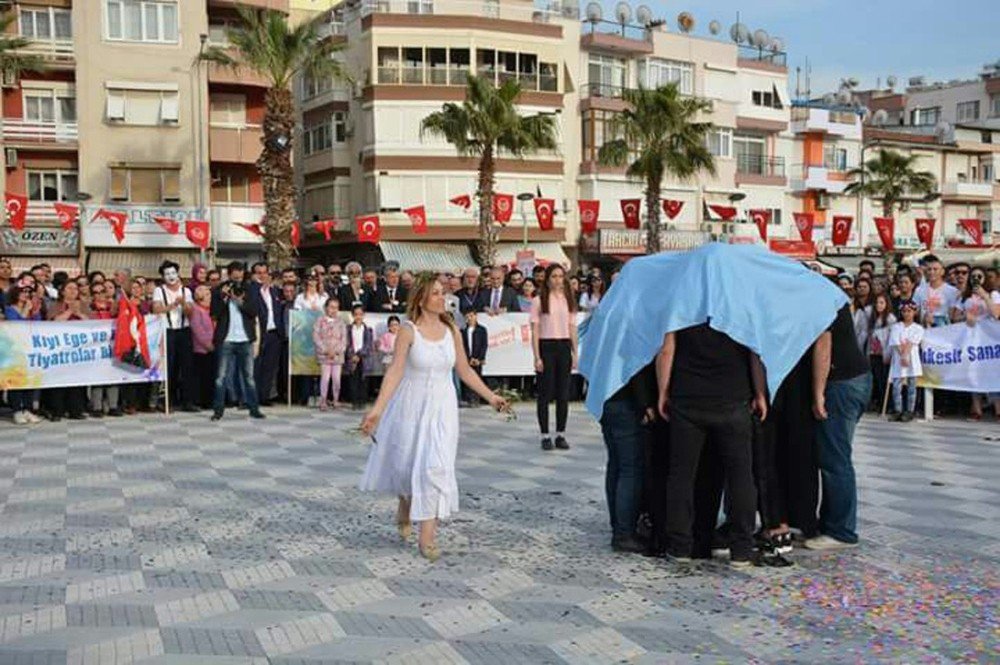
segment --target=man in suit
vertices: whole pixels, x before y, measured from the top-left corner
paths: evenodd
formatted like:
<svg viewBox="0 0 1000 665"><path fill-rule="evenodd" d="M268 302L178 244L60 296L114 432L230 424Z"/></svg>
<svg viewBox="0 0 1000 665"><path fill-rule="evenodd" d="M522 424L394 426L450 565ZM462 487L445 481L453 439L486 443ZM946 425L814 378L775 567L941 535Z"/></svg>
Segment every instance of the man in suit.
<svg viewBox="0 0 1000 665"><path fill-rule="evenodd" d="M254 348L257 337L257 311L248 303L243 282L227 282L219 288L219 299L212 299L211 314L217 323L213 337L213 343L219 354L219 362L214 383L213 421L220 420L224 413L227 388L227 378L232 367L252 418L261 419L266 417L259 410L253 364Z"/></svg>
<svg viewBox="0 0 1000 665"><path fill-rule="evenodd" d="M406 311L408 294L407 289L400 284L400 277L398 271L394 268L387 268L384 283L379 285L374 295L370 300L369 311L381 313L402 314Z"/></svg>
<svg viewBox="0 0 1000 665"><path fill-rule="evenodd" d="M458 297L459 310L463 315L469 311L477 311L479 307L481 289L479 287L479 270L475 268L467 268L463 273L461 279L461 288L453 294Z"/></svg>
<svg viewBox="0 0 1000 665"><path fill-rule="evenodd" d="M281 329L284 319L284 304L280 290L271 284L271 277L266 262L257 262L252 267L253 276L247 291L249 304L257 314L260 331L260 351L255 361L254 378L261 406L271 406L271 394L277 376L282 340Z"/></svg>
<svg viewBox="0 0 1000 665"><path fill-rule="evenodd" d="M520 311L517 295L513 289L504 285L504 271L499 267L492 267L490 274L490 281L489 288L480 291L477 310L493 316L504 313Z"/></svg>
<svg viewBox="0 0 1000 665"><path fill-rule="evenodd" d="M481 378L488 348L488 336L485 327L478 325L476 311L468 311L465 315L466 328L462 332L463 346L470 365ZM468 386L463 385L463 398L470 406L479 405L479 398Z"/></svg>
<svg viewBox="0 0 1000 665"><path fill-rule="evenodd" d="M367 399L367 383L365 378L374 368L375 355L374 338L373 330L364 323L364 308L358 304L352 310L352 323L347 330L347 346L345 354L345 362L349 383L350 395L354 409L362 409Z"/></svg>

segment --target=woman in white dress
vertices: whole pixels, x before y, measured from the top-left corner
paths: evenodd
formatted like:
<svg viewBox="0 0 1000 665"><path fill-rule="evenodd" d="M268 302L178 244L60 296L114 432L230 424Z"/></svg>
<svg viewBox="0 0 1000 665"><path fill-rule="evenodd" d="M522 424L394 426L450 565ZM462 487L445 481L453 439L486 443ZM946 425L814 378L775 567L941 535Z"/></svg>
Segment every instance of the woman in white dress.
<svg viewBox="0 0 1000 665"><path fill-rule="evenodd" d="M376 402L364 418L361 429L375 439L360 485L361 490L389 493L399 496L397 523L400 535L406 541L410 536L412 522L419 522L419 548L421 555L433 562L441 555L435 543L437 521L458 510L458 491L454 468L459 434L459 410L452 374L455 369L460 379L498 410L509 409L507 402L488 388L468 364L458 330L446 310L444 289L438 280L426 277L418 283L410 297L407 312L408 322L400 329L395 343L394 358L386 373Z"/></svg>

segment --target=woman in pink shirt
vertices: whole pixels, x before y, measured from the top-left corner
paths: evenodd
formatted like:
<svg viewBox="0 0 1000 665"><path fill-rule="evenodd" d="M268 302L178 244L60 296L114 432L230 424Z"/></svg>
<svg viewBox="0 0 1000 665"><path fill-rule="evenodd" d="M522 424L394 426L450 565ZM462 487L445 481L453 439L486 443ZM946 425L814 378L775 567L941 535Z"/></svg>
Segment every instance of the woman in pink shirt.
<svg viewBox="0 0 1000 665"><path fill-rule="evenodd" d="M206 409L211 407L214 387L215 371L215 357L213 340L215 325L210 314L212 294L208 286L199 284L194 291L195 305L192 310L190 321L193 351L196 389L195 393L198 406Z"/></svg>
<svg viewBox="0 0 1000 665"><path fill-rule="evenodd" d="M538 378L537 414L541 433L541 448L546 451L553 450L553 441L549 433L549 402L556 401L556 435L554 447L566 451L570 447L565 437L571 373L577 366L577 329L576 322L577 300L570 293L563 266L552 264L546 270L539 291L539 296L533 300L530 316L535 367Z"/></svg>

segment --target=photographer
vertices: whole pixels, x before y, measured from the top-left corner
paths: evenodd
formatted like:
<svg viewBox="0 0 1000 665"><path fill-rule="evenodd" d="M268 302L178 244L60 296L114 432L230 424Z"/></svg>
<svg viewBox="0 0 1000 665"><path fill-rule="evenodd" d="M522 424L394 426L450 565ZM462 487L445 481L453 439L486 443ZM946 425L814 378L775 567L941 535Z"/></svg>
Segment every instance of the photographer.
<svg viewBox="0 0 1000 665"><path fill-rule="evenodd" d="M977 267L972 269L959 303L956 308L957 318L963 319L968 326L975 326L981 319L1000 319L1000 292L987 290L986 272L981 268ZM970 420L979 421L983 415L983 402L982 395L974 392L971 396ZM1000 420L1000 394L992 394L987 397L994 405L995 416Z"/></svg>
<svg viewBox="0 0 1000 665"><path fill-rule="evenodd" d="M235 380L239 382L251 418L261 419L266 417L260 412L254 374L254 360L258 335L256 310L248 303L246 289L242 282L229 281L221 286L219 292L220 298L212 302L212 316L217 321L213 341L218 354L218 366L215 381L212 421L220 420L224 414L227 372L231 364L235 369Z"/></svg>

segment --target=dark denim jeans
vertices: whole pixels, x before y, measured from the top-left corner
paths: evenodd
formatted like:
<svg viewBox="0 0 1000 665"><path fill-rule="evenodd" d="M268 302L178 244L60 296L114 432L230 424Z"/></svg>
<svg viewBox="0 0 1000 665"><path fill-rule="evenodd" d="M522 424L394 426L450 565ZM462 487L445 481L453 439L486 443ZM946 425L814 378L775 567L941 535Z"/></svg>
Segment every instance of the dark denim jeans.
<svg viewBox="0 0 1000 665"><path fill-rule="evenodd" d="M219 349L219 361L215 383L213 410L218 414L224 413L226 393L226 380L231 364L235 368L233 379L240 386L249 411L253 414L259 410L259 406L254 377L254 362L251 342L224 342Z"/></svg>
<svg viewBox="0 0 1000 665"><path fill-rule="evenodd" d="M859 540L856 531L857 492L854 468L851 460L853 439L856 426L863 414L871 396L872 386L872 374L867 372L853 379L828 383L825 394L825 402L828 418L818 423L817 432L822 489L819 526L820 532L843 542L855 543Z"/></svg>
<svg viewBox="0 0 1000 665"><path fill-rule="evenodd" d="M608 454L608 460L605 483L606 495L613 535L617 539L634 537L643 487L643 470L645 429L641 422L643 414L630 400L609 400L604 405L601 427Z"/></svg>

